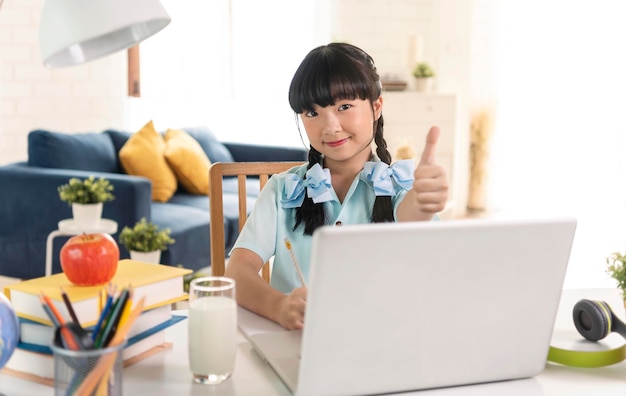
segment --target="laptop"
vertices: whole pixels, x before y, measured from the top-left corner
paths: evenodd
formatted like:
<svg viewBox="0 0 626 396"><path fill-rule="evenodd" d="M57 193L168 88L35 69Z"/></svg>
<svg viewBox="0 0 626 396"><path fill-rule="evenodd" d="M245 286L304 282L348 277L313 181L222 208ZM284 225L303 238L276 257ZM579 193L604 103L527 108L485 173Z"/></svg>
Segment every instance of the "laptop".
<svg viewBox="0 0 626 396"><path fill-rule="evenodd" d="M547 219L475 219L431 222L383 223L319 228L313 236L305 322L303 331L270 331L248 334L254 349L268 362L292 393L299 396L362 395L402 392L534 377L544 369L576 226L574 218Z"/></svg>

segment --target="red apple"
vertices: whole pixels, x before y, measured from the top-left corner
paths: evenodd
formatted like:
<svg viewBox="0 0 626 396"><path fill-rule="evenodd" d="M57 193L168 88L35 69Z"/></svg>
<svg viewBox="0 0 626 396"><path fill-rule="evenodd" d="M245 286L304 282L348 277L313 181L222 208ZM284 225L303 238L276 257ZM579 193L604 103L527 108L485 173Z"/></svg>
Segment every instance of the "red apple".
<svg viewBox="0 0 626 396"><path fill-rule="evenodd" d="M108 234L102 233L95 233L87 234L83 234L71 237L63 246L60 253L60 258L61 268L67 277L73 284L81 286L92 286L105 284L113 278L116 272L119 259L119 249L117 244L113 238Z"/></svg>

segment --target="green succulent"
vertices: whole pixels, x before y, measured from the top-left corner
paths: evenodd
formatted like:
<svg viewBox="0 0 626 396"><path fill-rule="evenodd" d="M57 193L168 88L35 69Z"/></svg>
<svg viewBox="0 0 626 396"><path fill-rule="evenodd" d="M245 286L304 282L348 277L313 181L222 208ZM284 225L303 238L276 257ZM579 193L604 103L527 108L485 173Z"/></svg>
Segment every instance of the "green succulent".
<svg viewBox="0 0 626 396"><path fill-rule="evenodd" d="M170 236L171 230L167 228L161 230L156 224L147 221L146 218L143 218L135 224L133 228L127 226L123 228L119 235L119 242L129 251L148 252L167 249L168 245L172 244L176 241Z"/></svg>
<svg viewBox="0 0 626 396"><path fill-rule="evenodd" d="M114 188L107 179L101 178L96 179L94 176L89 176L87 179L71 178L68 183L58 187L58 191L61 201L67 202L71 206L72 203L85 204L92 204L111 201L115 198L112 192Z"/></svg>
<svg viewBox="0 0 626 396"><path fill-rule="evenodd" d="M421 78L434 77L435 74L434 71L428 63L424 62L419 62L415 67L413 71L413 76L417 78Z"/></svg>
<svg viewBox="0 0 626 396"><path fill-rule="evenodd" d="M617 283L618 288L621 290L623 298L626 298L626 253L614 252L606 258L606 262L607 266L606 271Z"/></svg>

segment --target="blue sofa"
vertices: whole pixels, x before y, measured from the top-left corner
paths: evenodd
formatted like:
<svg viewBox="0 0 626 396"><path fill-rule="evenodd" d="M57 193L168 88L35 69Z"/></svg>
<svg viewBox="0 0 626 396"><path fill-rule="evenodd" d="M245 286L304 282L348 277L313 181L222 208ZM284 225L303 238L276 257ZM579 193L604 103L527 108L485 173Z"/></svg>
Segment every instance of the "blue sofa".
<svg viewBox="0 0 626 396"><path fill-rule="evenodd" d="M97 133L67 134L36 129L28 134L28 161L0 166L0 275L28 279L44 275L46 240L49 233L56 229L59 221L71 217L71 208L59 199L57 187L68 182L71 177L85 178L91 175L107 178L114 186L115 200L104 204L103 218L114 219L118 224L118 234L125 225L130 227L144 216L163 228L170 228L172 237L177 241L162 253L161 263L171 265L177 265L196 270L210 265L209 221L209 196L188 194L181 186L167 203L153 202L151 198L151 183L149 179L125 174L119 161L118 152L132 134L124 131L108 130ZM184 128L197 141L212 162L285 161L300 161L306 159L306 149L219 142L206 127ZM225 180L224 191L226 250L230 250L238 234L237 190L236 179ZM59 251L66 238L56 238L54 243L52 273L60 272ZM251 201L258 195L258 187L252 183L247 189ZM120 245L120 258L129 258L128 252Z"/></svg>

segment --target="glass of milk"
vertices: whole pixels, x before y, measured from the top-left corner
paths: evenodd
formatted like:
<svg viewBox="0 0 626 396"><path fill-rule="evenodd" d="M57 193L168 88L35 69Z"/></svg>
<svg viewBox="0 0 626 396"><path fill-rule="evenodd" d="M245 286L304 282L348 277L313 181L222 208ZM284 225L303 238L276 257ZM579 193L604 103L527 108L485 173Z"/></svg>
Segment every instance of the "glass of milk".
<svg viewBox="0 0 626 396"><path fill-rule="evenodd" d="M194 382L204 384L218 384L228 379L232 374L234 367L236 351L237 319L237 309L235 287L235 280L224 277L209 277L194 278L190 283L189 298L188 339L189 365L194 378Z"/></svg>

